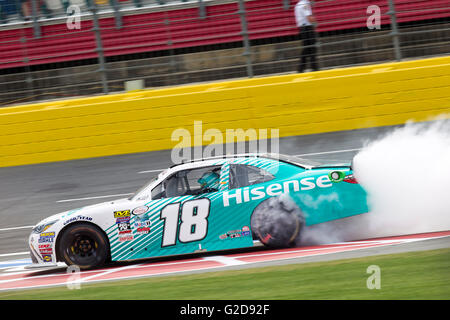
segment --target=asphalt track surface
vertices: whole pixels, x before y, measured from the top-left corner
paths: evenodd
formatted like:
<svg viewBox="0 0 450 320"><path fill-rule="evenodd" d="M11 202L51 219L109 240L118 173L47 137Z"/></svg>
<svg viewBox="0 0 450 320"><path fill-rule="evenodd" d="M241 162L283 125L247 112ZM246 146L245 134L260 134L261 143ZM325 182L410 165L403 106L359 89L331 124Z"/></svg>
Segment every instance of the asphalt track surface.
<svg viewBox="0 0 450 320"><path fill-rule="evenodd" d="M93 204L125 197L134 192L156 175L159 171L172 165L170 150L133 154L14 167L0 168L0 262L29 258L27 240L32 226L49 215ZM353 157L366 142L376 139L397 127L379 127L375 128L281 138L279 149L281 154L300 155L304 158L326 162L350 162ZM403 245L405 251L425 250L450 246L450 237L437 240L427 240L434 241L431 245L416 242ZM360 256L365 255L363 249L352 255ZM378 254L385 252L382 248Z"/></svg>
<svg viewBox="0 0 450 320"><path fill-rule="evenodd" d="M281 249L269 249L262 247L252 249L227 251L224 255L213 252L206 254L189 255L160 259L148 259L131 262L116 263L103 268L84 271L74 274L63 265L50 269L29 269L25 267L1 268L5 271L0 274L0 292L6 290L15 290L41 288L57 286L64 286L81 288L82 285L108 281L114 281L147 277L187 274L257 267L272 265L278 265L349 258L363 255L367 256L379 254L377 250L382 250L383 254L399 252L435 249L448 246L448 242L450 238L450 231L437 232L354 241Z"/></svg>

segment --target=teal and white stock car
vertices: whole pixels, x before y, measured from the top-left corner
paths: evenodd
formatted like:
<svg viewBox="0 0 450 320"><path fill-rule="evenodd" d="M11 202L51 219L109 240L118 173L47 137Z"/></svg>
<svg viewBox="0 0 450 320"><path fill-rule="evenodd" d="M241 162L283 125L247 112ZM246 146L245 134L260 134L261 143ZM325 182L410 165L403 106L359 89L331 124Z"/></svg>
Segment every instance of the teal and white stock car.
<svg viewBox="0 0 450 320"><path fill-rule="evenodd" d="M258 241L270 247L285 247L294 245L302 232L308 226L368 212L366 193L353 177L351 167L347 165L326 166L291 156L275 154L247 154L203 159L175 165L163 172L129 198L106 202L61 213L47 218L36 225L28 239L33 263L46 265L61 262L87 269L101 266L110 261L119 261L211 251L251 247Z"/></svg>

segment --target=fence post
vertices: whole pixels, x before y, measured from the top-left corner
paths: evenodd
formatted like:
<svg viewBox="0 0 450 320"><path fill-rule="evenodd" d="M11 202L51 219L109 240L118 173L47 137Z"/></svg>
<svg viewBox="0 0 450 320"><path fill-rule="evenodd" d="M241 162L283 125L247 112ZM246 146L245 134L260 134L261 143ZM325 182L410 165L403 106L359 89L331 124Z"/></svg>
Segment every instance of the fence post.
<svg viewBox="0 0 450 320"><path fill-rule="evenodd" d="M250 42L249 40L248 27L246 17L245 5L244 0L239 0L239 7L238 14L240 15L241 27L242 30L241 35L243 36L244 50L243 56L247 57L246 58L247 76L249 77L253 77L253 68L251 56Z"/></svg>
<svg viewBox="0 0 450 320"><path fill-rule="evenodd" d="M114 12L115 20L115 25L117 29L121 29L122 27L122 15L120 11L120 7L117 1L118 0L110 0L110 3L113 8Z"/></svg>
<svg viewBox="0 0 450 320"><path fill-rule="evenodd" d="M38 8L37 4L37 0L31 0L31 7L33 23L33 33L35 38L39 38L41 37L41 33L40 26L38 22L38 12L37 8Z"/></svg>
<svg viewBox="0 0 450 320"><path fill-rule="evenodd" d="M24 53L23 62L25 65L26 76L25 81L26 91L24 94L24 98L27 99L35 97L34 87L33 82L33 74L31 73L30 66L30 60L27 54L28 50L20 50ZM27 37L24 35L20 38L21 46L22 48L26 48ZM30 95L30 91L31 93L31 97L29 97Z"/></svg>
<svg viewBox="0 0 450 320"><path fill-rule="evenodd" d="M92 13L93 17L93 22L94 26L92 30L94 31L96 40L96 51L98 55L99 67L98 71L100 72L104 95L109 93L108 84L105 65L105 61L100 31L99 21L97 13L97 7L94 1L90 1L90 4L89 8Z"/></svg>
<svg viewBox="0 0 450 320"><path fill-rule="evenodd" d="M205 4L202 0L198 0L199 4L199 15L201 19L205 19L206 17L206 11Z"/></svg>
<svg viewBox="0 0 450 320"><path fill-rule="evenodd" d="M391 34L393 42L394 49L395 55L396 60L399 61L402 59L401 48L400 49L399 35L398 26L396 16L396 12L395 7L394 0L388 0L389 5L389 9L388 14L390 15L391 25Z"/></svg>

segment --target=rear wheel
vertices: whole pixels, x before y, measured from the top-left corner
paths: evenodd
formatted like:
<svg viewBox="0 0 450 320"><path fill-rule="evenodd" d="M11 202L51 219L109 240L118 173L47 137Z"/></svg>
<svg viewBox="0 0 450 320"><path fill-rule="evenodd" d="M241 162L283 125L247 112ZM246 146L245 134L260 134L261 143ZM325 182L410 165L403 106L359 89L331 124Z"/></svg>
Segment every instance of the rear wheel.
<svg viewBox="0 0 450 320"><path fill-rule="evenodd" d="M252 231L258 240L262 242L265 245L271 247L289 247L294 245L304 224L304 220L303 215L300 209L291 198L283 194L282 196L270 198L260 203L254 210L251 219L251 225Z"/></svg>
<svg viewBox="0 0 450 320"><path fill-rule="evenodd" d="M89 269L102 266L107 260L109 253L109 243L106 237L100 229L93 225L85 223L72 224L66 229L63 232L59 240L59 257L68 265L76 265L81 269Z"/></svg>

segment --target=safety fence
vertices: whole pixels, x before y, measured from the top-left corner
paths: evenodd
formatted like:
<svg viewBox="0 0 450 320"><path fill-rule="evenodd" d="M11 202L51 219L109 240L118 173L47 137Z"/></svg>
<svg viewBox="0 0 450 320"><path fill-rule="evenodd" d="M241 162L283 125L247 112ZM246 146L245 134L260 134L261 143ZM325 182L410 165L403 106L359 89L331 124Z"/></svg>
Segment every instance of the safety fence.
<svg viewBox="0 0 450 320"><path fill-rule="evenodd" d="M200 1L94 0L0 0L2 23L0 29L0 105L4 106L19 103L83 95L104 94L136 88L148 88L197 82L292 72L297 70L302 45L299 39L293 9L297 0L254 0L250 1L220 0ZM324 0L314 2L313 10L317 21L319 63L321 69L450 54L450 4L445 0Z"/></svg>
<svg viewBox="0 0 450 320"><path fill-rule="evenodd" d="M281 137L402 124L409 120L426 121L438 116L450 118L450 57L445 57L320 71L312 73L286 75L166 88L42 103L23 106L0 108L0 167L151 151L174 148L180 141L172 141L172 135L176 129L184 128L194 136L194 121L201 121L203 133L210 129L225 133L227 129L278 129Z"/></svg>

